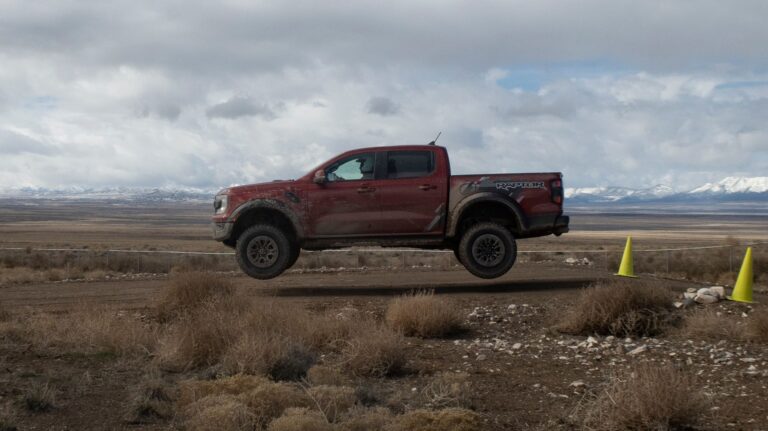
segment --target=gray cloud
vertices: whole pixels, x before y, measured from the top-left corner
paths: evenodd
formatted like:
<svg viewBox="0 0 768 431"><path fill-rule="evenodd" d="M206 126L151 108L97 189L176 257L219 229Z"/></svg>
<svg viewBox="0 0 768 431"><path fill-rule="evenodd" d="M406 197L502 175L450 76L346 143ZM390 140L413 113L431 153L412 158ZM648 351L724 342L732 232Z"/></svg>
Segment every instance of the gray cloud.
<svg viewBox="0 0 768 431"><path fill-rule="evenodd" d="M57 149L51 145L43 143L37 140L19 133L9 130L0 128L0 154L10 155L27 154L48 155L56 153Z"/></svg>
<svg viewBox="0 0 768 431"><path fill-rule="evenodd" d="M240 117L255 116L259 116L267 120L273 120L277 117L274 111L265 104L257 104L248 98L240 97L234 97L226 101L209 107L206 111L206 115L210 118L216 118L235 119Z"/></svg>
<svg viewBox="0 0 768 431"><path fill-rule="evenodd" d="M621 0L556 1L491 0L480 7L463 1L392 2L372 13L373 3L299 0L293 3L172 1L138 5L127 0L109 0L87 4L73 0L11 1L0 2L0 149L4 160L0 188L20 182L30 185L223 185L298 176L339 151L361 146L428 142L442 129L440 143L450 148L455 173L499 171L564 170L569 185L698 183L729 175L761 175L768 170L768 85L768 44L768 27L755 17L768 16L768 3L756 0L664 3Z"/></svg>
<svg viewBox="0 0 768 431"><path fill-rule="evenodd" d="M400 106L396 103L390 99L385 97L373 97L368 100L366 105L368 113L375 114L383 116L390 116L398 114L400 111Z"/></svg>

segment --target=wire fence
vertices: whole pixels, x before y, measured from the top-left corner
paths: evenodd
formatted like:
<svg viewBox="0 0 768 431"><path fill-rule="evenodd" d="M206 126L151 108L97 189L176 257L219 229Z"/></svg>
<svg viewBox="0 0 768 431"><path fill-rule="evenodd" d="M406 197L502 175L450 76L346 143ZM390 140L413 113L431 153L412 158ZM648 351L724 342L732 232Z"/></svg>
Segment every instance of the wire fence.
<svg viewBox="0 0 768 431"><path fill-rule="evenodd" d="M65 271L63 277L76 278L87 272L102 271L133 274L140 273L166 273L179 270L238 271L233 252L210 252L167 250L151 250L50 248L8 247L0 249L0 269L25 267L41 271ZM637 273L655 274L676 278L732 284L740 267L746 246L753 246L753 266L758 282L768 282L768 242L647 249L638 248L634 249L634 266ZM319 251L303 251L292 270L301 271L324 271L362 269L438 269L443 270L460 269L461 265L450 250L391 249L384 248L359 248ZM558 249L554 250L518 250L518 264L543 263L587 268L608 273L616 272L624 250L590 249Z"/></svg>

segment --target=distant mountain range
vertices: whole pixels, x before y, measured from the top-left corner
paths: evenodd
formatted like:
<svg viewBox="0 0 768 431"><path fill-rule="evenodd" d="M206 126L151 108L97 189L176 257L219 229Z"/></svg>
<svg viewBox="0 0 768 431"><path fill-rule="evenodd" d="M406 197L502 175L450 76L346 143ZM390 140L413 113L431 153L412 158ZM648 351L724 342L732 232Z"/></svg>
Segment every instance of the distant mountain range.
<svg viewBox="0 0 768 431"><path fill-rule="evenodd" d="M565 195L569 203L593 204L651 202L668 203L682 203L712 201L719 202L738 202L751 201L768 202L768 177L728 177L716 183L709 183L687 191L676 191L667 185L659 185L649 188L638 189L622 187L566 188Z"/></svg>
<svg viewBox="0 0 768 431"><path fill-rule="evenodd" d="M120 187L95 188L73 187L52 189L33 187L26 187L13 189L0 190L0 198L50 199L55 200L105 200L109 201L154 202L212 202L214 196L219 189L189 188L142 188Z"/></svg>
<svg viewBox="0 0 768 431"><path fill-rule="evenodd" d="M729 202L755 202L768 203L768 177L728 177L716 183L708 183L688 191L676 191L665 184L647 188L609 187L566 188L565 193L568 204L616 204L645 202L664 203ZM218 189L194 188L141 188L119 187L96 188L74 187L54 189L31 187L0 190L0 198L52 199L57 200L101 200L142 202L211 202Z"/></svg>

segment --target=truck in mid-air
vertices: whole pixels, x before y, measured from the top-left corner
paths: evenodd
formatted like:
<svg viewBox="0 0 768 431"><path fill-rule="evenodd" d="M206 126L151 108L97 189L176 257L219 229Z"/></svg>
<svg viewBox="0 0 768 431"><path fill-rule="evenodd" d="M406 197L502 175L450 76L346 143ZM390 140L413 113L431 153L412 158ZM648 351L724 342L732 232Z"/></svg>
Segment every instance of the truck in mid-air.
<svg viewBox="0 0 768 431"><path fill-rule="evenodd" d="M365 148L348 151L329 160L299 179L231 187L223 190L214 198L213 238L235 249L237 262L245 273L255 278L266 279L278 276L296 262L302 250L320 250L365 245L430 249L451 249L470 273L482 278L496 278L506 273L514 264L517 253L516 240L553 234L558 236L569 231L569 217L563 214L564 193L561 173L508 173L452 176L447 149L432 144Z"/></svg>

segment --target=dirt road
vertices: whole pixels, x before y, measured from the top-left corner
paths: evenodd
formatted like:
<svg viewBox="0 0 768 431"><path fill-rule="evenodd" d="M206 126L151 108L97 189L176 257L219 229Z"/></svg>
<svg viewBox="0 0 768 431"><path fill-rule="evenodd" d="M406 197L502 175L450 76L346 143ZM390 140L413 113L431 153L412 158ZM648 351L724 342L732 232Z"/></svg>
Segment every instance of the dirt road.
<svg viewBox="0 0 768 431"><path fill-rule="evenodd" d="M239 288L246 289L256 295L283 297L382 296L393 295L420 289L433 289L440 293L493 293L573 289L583 287L607 275L602 272L588 269L555 267L538 264L517 266L505 276L494 280L484 280L476 278L464 271L439 271L423 270L401 271L350 271L318 273L292 273L267 281L256 280L237 274L227 274L222 276L230 277ZM0 301L10 307L37 307L66 309L74 306L95 304L112 305L122 308L138 308L148 306L168 282L165 277L131 280L64 282L18 285L0 289Z"/></svg>

